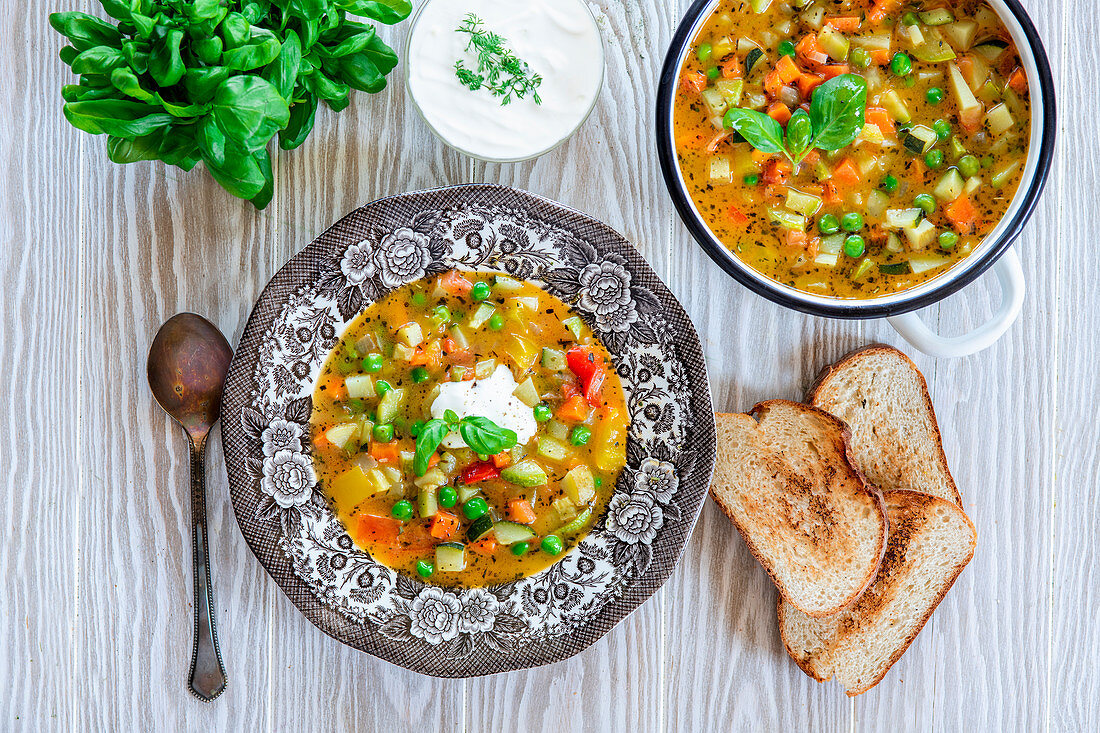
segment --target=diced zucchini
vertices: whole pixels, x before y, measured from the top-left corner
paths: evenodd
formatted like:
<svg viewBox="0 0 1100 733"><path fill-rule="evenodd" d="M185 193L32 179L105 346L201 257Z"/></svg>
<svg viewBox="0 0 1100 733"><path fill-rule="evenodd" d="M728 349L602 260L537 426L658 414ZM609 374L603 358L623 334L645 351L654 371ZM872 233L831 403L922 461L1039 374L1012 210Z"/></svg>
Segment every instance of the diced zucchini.
<svg viewBox="0 0 1100 733"><path fill-rule="evenodd" d="M806 222L805 217L780 209L769 209L769 216L773 222L789 230L804 231L806 227Z"/></svg>
<svg viewBox="0 0 1100 733"><path fill-rule="evenodd" d="M1011 87L1005 86L1003 93L1003 98L1005 103L1014 115L1020 115L1023 111L1022 102L1018 94Z"/></svg>
<svg viewBox="0 0 1100 733"><path fill-rule="evenodd" d="M400 342L404 343L407 347L415 347L424 342L423 331L419 323L414 321L406 324L398 329L397 335Z"/></svg>
<svg viewBox="0 0 1100 733"><path fill-rule="evenodd" d="M493 520L490 514L484 514L474 521L467 530L466 537L469 542L476 542L490 533L493 529Z"/></svg>
<svg viewBox="0 0 1100 733"><path fill-rule="evenodd" d="M480 379L488 378L495 371L497 364L496 358L489 358L476 363L474 368L475 374L475 378Z"/></svg>
<svg viewBox="0 0 1100 733"><path fill-rule="evenodd" d="M995 171L990 183L994 188L999 189L1004 187L1012 176L1020 166L1020 161L1016 160Z"/></svg>
<svg viewBox="0 0 1100 733"><path fill-rule="evenodd" d="M954 22L954 16L949 10L942 8L919 13L919 16L922 22L930 26L940 26Z"/></svg>
<svg viewBox="0 0 1100 733"><path fill-rule="evenodd" d="M852 44L862 47L869 50L876 50L889 51L892 46L892 37L890 33L877 34L854 37L850 39Z"/></svg>
<svg viewBox="0 0 1100 733"><path fill-rule="evenodd" d="M581 530L587 523L591 517L592 513L592 508L588 507L574 518L566 524L557 529L556 533L562 535L568 535L573 534Z"/></svg>
<svg viewBox="0 0 1100 733"><path fill-rule="evenodd" d="M457 347L463 350L469 349L470 343L468 336L461 326L456 324L450 328L451 337Z"/></svg>
<svg viewBox="0 0 1100 733"><path fill-rule="evenodd" d="M958 137L951 137L951 151L952 159L956 161L962 157L968 154L968 151L961 142Z"/></svg>
<svg viewBox="0 0 1100 733"><path fill-rule="evenodd" d="M881 95L880 102L882 105L894 118L899 123L906 124L910 122L912 118L910 113L907 107L896 90L891 89Z"/></svg>
<svg viewBox="0 0 1100 733"><path fill-rule="evenodd" d="M480 490L478 486L474 484L467 484L459 483L456 488L456 490L459 502L464 503L468 501L478 494Z"/></svg>
<svg viewBox="0 0 1100 733"><path fill-rule="evenodd" d="M700 95L709 113L709 116L720 116L724 114L729 104L720 92L714 88L708 88L701 91Z"/></svg>
<svg viewBox="0 0 1100 733"><path fill-rule="evenodd" d="M558 420L554 419L547 422L547 432L550 436L563 441L567 439L570 431L569 427L564 423Z"/></svg>
<svg viewBox="0 0 1100 733"><path fill-rule="evenodd" d="M360 427L355 423L342 423L328 429L325 433L325 437L332 443L340 448L344 448L348 443L357 433Z"/></svg>
<svg viewBox="0 0 1100 733"><path fill-rule="evenodd" d="M903 144L908 151L916 155L922 154L928 151L935 145L938 140L938 136L935 131L930 128L923 125L917 125L912 128L904 135Z"/></svg>
<svg viewBox="0 0 1100 733"><path fill-rule="evenodd" d="M422 487L418 494L418 509L420 518L429 518L434 517L438 510L437 488L433 487Z"/></svg>
<svg viewBox="0 0 1100 733"><path fill-rule="evenodd" d="M569 523L577 514L577 508L568 497L560 497L552 503L551 508L556 514L560 523Z"/></svg>
<svg viewBox="0 0 1100 733"><path fill-rule="evenodd" d="M973 176L966 180L964 191L968 196L980 189L982 185L982 179L977 176Z"/></svg>
<svg viewBox="0 0 1100 733"><path fill-rule="evenodd" d="M504 275L496 275L494 278L494 284L496 288L502 291L511 292L517 291L522 289L524 285L520 281Z"/></svg>
<svg viewBox="0 0 1100 733"><path fill-rule="evenodd" d="M533 460L527 459L502 469L501 478L510 483L527 488L532 487L546 485L548 479L547 475L541 466Z"/></svg>
<svg viewBox="0 0 1100 733"><path fill-rule="evenodd" d="M374 398L376 394L372 377L368 375L355 375L349 376L345 379L345 385L349 398L358 399Z"/></svg>
<svg viewBox="0 0 1100 733"><path fill-rule="evenodd" d="M448 572L459 572L465 569L466 565L465 548L464 544L449 542L437 546L435 552L435 569L439 571Z"/></svg>
<svg viewBox="0 0 1100 733"><path fill-rule="evenodd" d="M1002 103L990 109L987 115L987 123L991 131L996 135L1000 135L1006 132L1014 126L1015 122L1011 112L1006 105Z"/></svg>
<svg viewBox="0 0 1100 733"><path fill-rule="evenodd" d="M731 161L729 155L712 155L709 160L709 182L712 184L728 184L732 182L731 171Z"/></svg>
<svg viewBox="0 0 1100 733"><path fill-rule="evenodd" d="M562 485L568 497L577 505L587 504L595 498L596 494L593 475L587 465L581 464L568 472L562 480Z"/></svg>
<svg viewBox="0 0 1100 733"><path fill-rule="evenodd" d="M573 335L575 339L582 339L584 325L583 320L578 316L573 316L566 319L562 322Z"/></svg>
<svg viewBox="0 0 1100 733"><path fill-rule="evenodd" d="M899 263L892 263L880 264L879 269L880 273L891 275L909 274L911 272L911 268L909 262L903 262Z"/></svg>
<svg viewBox="0 0 1100 733"><path fill-rule="evenodd" d="M836 267L839 261L839 255L820 252L814 259L815 264L827 267Z"/></svg>
<svg viewBox="0 0 1100 733"><path fill-rule="evenodd" d="M981 42L973 48L973 52L984 58L987 62L992 63L998 59L1008 46L1007 42L1000 39L989 39Z"/></svg>
<svg viewBox="0 0 1100 733"><path fill-rule="evenodd" d="M392 488L392 483L386 473L378 468L372 468L366 473L369 483L373 486L375 494L388 492Z"/></svg>
<svg viewBox="0 0 1100 733"><path fill-rule="evenodd" d="M837 61L843 62L847 59L850 47L850 40L842 33L830 26L825 26L818 35L818 43L824 52Z"/></svg>
<svg viewBox="0 0 1100 733"><path fill-rule="evenodd" d="M513 395L526 405L530 407L533 407L540 402L540 397L534 385L533 380L529 377L513 391Z"/></svg>
<svg viewBox="0 0 1100 733"><path fill-rule="evenodd" d="M921 215L922 210L918 208L912 208L908 209L895 209L887 210L886 215L886 223L889 228L900 229L911 227L915 227Z"/></svg>
<svg viewBox="0 0 1100 733"><path fill-rule="evenodd" d="M394 388L384 394L377 407L376 419L379 424L392 423L397 416L405 397L405 388Z"/></svg>
<svg viewBox="0 0 1100 733"><path fill-rule="evenodd" d="M745 74L746 78L750 77L757 68L759 63L764 60L764 52L759 48L754 46L751 50L748 51L745 63Z"/></svg>
<svg viewBox="0 0 1100 733"><path fill-rule="evenodd" d="M976 97L987 104L992 104L998 102L1002 97L1001 89L991 80L987 80L976 92Z"/></svg>
<svg viewBox="0 0 1100 733"><path fill-rule="evenodd" d="M927 39L926 41L913 49L913 55L919 60L930 63L940 63L953 60L958 57L951 46L944 41L939 39Z"/></svg>
<svg viewBox="0 0 1100 733"><path fill-rule="evenodd" d="M420 488L428 487L431 488L436 488L447 483L447 478L443 471L436 466L427 470L424 475L414 479L413 483Z"/></svg>
<svg viewBox="0 0 1100 733"><path fill-rule="evenodd" d="M933 193L938 200L942 201L953 201L961 195L965 184L961 174L958 169L953 167L946 173L934 189Z"/></svg>
<svg viewBox="0 0 1100 733"><path fill-rule="evenodd" d="M828 254L837 255L842 251L845 238L845 234L839 234L829 235L822 238L819 245L819 252Z"/></svg>
<svg viewBox="0 0 1100 733"><path fill-rule="evenodd" d="M385 476L388 482L392 485L402 484L404 480L403 472L395 466L383 465L378 467L378 468Z"/></svg>
<svg viewBox="0 0 1100 733"><path fill-rule="evenodd" d="M966 52L972 46L978 27L978 23L973 20L965 20L943 25L939 27L941 31L948 41L960 52Z"/></svg>
<svg viewBox="0 0 1100 733"><path fill-rule="evenodd" d="M826 9L821 5L815 4L807 9L800 17L804 23L816 30L820 30L823 26Z"/></svg>
<svg viewBox="0 0 1100 733"><path fill-rule="evenodd" d="M935 239L937 235L936 227L929 220L924 220L914 227L907 227L902 230L912 250L922 250L928 247Z"/></svg>
<svg viewBox="0 0 1100 733"><path fill-rule="evenodd" d="M870 215L877 218L883 216L890 201L890 197L882 191L876 189L868 195L867 204L867 210Z"/></svg>
<svg viewBox="0 0 1100 733"><path fill-rule="evenodd" d="M469 327L476 330L482 327L492 316L496 310L494 304L483 302L477 306L468 323Z"/></svg>
<svg viewBox="0 0 1100 733"><path fill-rule="evenodd" d="M823 200L819 197L803 193L792 187L788 189L786 203L787 208L806 217L813 217L821 207Z"/></svg>
<svg viewBox="0 0 1100 733"><path fill-rule="evenodd" d="M727 108L738 106L740 103L744 88L744 81L740 79L731 80L723 79L716 82L714 88L719 92L726 103Z"/></svg>
<svg viewBox="0 0 1100 733"><path fill-rule="evenodd" d="M501 521L496 523L493 527L494 534L498 542L503 545L509 546L522 541L528 541L535 537L535 532L529 527L515 522L507 521Z"/></svg>
<svg viewBox="0 0 1100 733"><path fill-rule="evenodd" d="M873 260L869 258L864 258L853 273L850 279L858 280L868 273L873 268L875 264Z"/></svg>
<svg viewBox="0 0 1100 733"><path fill-rule="evenodd" d="M772 0L749 0L750 9L755 13L761 14L768 10L772 3Z"/></svg>
<svg viewBox="0 0 1100 733"><path fill-rule="evenodd" d="M520 336L516 335L511 338L505 348L505 353L510 357L521 374L526 373L535 363L539 359L540 351L532 342Z"/></svg>
<svg viewBox="0 0 1100 733"><path fill-rule="evenodd" d="M897 233L892 231L888 233L885 248L888 252L895 253L903 252L904 248L900 238Z"/></svg>
<svg viewBox="0 0 1100 733"><path fill-rule="evenodd" d="M566 444L560 440L546 435L538 437L538 454L542 457L558 463L562 463L569 459L572 452Z"/></svg>
<svg viewBox="0 0 1100 733"><path fill-rule="evenodd" d="M734 51L735 45L731 38L727 36L724 36L713 44L712 53L712 57L715 59L720 59L728 55Z"/></svg>
<svg viewBox="0 0 1100 733"><path fill-rule="evenodd" d="M541 355L541 363L542 367L552 371L562 371L566 369L567 364L564 351L547 347L543 347Z"/></svg>
<svg viewBox="0 0 1100 733"><path fill-rule="evenodd" d="M921 255L915 255L909 258L909 264L913 273L918 274L949 264L951 259L940 255L930 254L925 254Z"/></svg>

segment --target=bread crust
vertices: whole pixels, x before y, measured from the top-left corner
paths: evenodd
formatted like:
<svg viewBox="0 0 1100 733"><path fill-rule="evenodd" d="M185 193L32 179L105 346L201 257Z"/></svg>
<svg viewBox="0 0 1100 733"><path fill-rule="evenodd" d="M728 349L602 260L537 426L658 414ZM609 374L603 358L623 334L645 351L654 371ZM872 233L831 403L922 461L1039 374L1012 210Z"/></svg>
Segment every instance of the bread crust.
<svg viewBox="0 0 1100 733"><path fill-rule="evenodd" d="M950 486L956 506L963 508L961 495L949 466L943 446L942 436L925 377L915 364L906 354L892 346L882 343L873 343L848 352L837 361L822 368L807 390L804 400L808 405L815 405L819 392L828 380L836 373L848 367L854 362L869 355L880 354L887 354L900 357L916 375L920 384L924 407L930 417L935 437L936 458Z"/></svg>
<svg viewBox="0 0 1100 733"><path fill-rule="evenodd" d="M748 413L716 413L716 418L747 415L757 421L757 414L772 405L781 404L810 410L837 428L840 437L839 452L857 479L862 490L873 499L882 524L879 545L875 552L876 560L866 577L857 589L834 608L812 611L805 610L788 597L789 592L751 539L751 534L714 490L713 483L709 491L711 497L739 532L750 552L767 573L779 592L781 598L786 598L798 610L813 618L828 617L844 610L856 602L876 578L887 549L889 528L884 500L881 491L867 481L855 462L849 446L851 433L846 423L827 412L811 405L785 400L768 400L754 405Z"/></svg>

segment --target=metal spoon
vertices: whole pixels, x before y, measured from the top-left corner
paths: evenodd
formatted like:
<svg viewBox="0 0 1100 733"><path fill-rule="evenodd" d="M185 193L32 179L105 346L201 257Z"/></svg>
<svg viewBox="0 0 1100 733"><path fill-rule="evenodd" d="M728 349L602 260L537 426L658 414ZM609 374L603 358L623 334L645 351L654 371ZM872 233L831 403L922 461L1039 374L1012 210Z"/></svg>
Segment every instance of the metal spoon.
<svg viewBox="0 0 1100 733"><path fill-rule="evenodd" d="M168 320L159 330L151 344L147 364L148 381L153 394L160 407L188 432L190 447L191 498L193 534L194 608L194 641L189 687L194 695L204 701L212 701L225 690L227 679L219 648L213 612L214 607L207 539L205 478L204 472L206 439L218 416L224 382L233 353L226 339L214 325L200 316L181 312Z"/></svg>

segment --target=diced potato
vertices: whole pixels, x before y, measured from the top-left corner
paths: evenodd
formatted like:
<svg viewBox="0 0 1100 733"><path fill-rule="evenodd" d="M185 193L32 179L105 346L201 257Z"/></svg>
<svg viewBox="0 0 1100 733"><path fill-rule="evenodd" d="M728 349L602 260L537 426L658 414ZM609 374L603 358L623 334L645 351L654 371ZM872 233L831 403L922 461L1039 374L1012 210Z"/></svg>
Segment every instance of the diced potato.
<svg viewBox="0 0 1100 733"><path fill-rule="evenodd" d="M818 43L822 49L826 53L833 59L841 62L847 59L850 47L850 41L845 35L830 26L825 26L818 35Z"/></svg>
<svg viewBox="0 0 1100 733"><path fill-rule="evenodd" d="M957 168L951 168L943 177L934 190L933 193L937 199L944 202L953 201L959 197L962 193L965 185L962 176Z"/></svg>
<svg viewBox="0 0 1100 733"><path fill-rule="evenodd" d="M562 497L552 502L552 508L556 513L560 523L566 523L577 516L577 508L568 497Z"/></svg>
<svg viewBox="0 0 1100 733"><path fill-rule="evenodd" d="M497 362L495 358L491 358L480 361L475 364L475 378L480 379L488 378L496 368Z"/></svg>
<svg viewBox="0 0 1100 733"><path fill-rule="evenodd" d="M909 258L910 266L914 274L918 274L949 264L952 259L939 255L929 254L923 255L915 255Z"/></svg>
<svg viewBox="0 0 1100 733"><path fill-rule="evenodd" d="M936 227L932 223L927 220L923 220L916 227L907 227L902 230L908 241L911 249L916 250L922 250L927 248L935 240L937 233Z"/></svg>
<svg viewBox="0 0 1100 733"><path fill-rule="evenodd" d="M547 435L538 437L538 454L546 459L561 463L567 461L572 455L571 449L562 441Z"/></svg>
<svg viewBox="0 0 1100 733"><path fill-rule="evenodd" d="M535 387L532 379L528 378L514 390L513 395L526 405L530 407L533 407L540 402L540 397Z"/></svg>
<svg viewBox="0 0 1100 733"><path fill-rule="evenodd" d="M342 423L328 429L325 433L325 437L332 443L340 448L344 448L348 443L357 433L359 429L357 423Z"/></svg>
<svg viewBox="0 0 1100 733"><path fill-rule="evenodd" d="M376 396L372 377L368 375L352 375L345 378L345 385L349 398L358 399L372 398Z"/></svg>
<svg viewBox="0 0 1100 733"><path fill-rule="evenodd" d="M397 330L398 339L408 347L415 347L421 344L424 340L422 327L414 321L406 324Z"/></svg>
<svg viewBox="0 0 1100 733"><path fill-rule="evenodd" d="M986 119L990 129L995 135L1000 135L1012 128L1015 123L1012 113L1006 105L1002 103L989 110Z"/></svg>
<svg viewBox="0 0 1100 733"><path fill-rule="evenodd" d="M596 495L594 479L588 466L583 464L571 469L561 481L566 494L574 504L581 505L590 503Z"/></svg>
<svg viewBox="0 0 1100 733"><path fill-rule="evenodd" d="M896 90L890 89L881 96L880 103L894 118L898 122L905 124L911 121L912 117L907 107Z"/></svg>
<svg viewBox="0 0 1100 733"><path fill-rule="evenodd" d="M732 182L731 171L731 162L729 156L725 155L715 155L710 158L709 165L709 179L712 184L728 184Z"/></svg>
<svg viewBox="0 0 1100 733"><path fill-rule="evenodd" d="M396 343L394 346L394 359L400 361L405 361L407 362L411 360L415 354L415 349L408 346L402 343Z"/></svg>
<svg viewBox="0 0 1100 733"><path fill-rule="evenodd" d="M959 107L960 119L964 125L974 126L981 119L982 105L974 95L956 64L951 61L948 65L949 79L949 85L955 97Z"/></svg>
<svg viewBox="0 0 1100 733"><path fill-rule="evenodd" d="M972 20L965 20L940 26L940 30L949 42L960 52L966 52L971 46L975 38L978 27L978 23Z"/></svg>
<svg viewBox="0 0 1100 733"><path fill-rule="evenodd" d="M712 88L708 88L701 91L700 95L708 111L710 116L719 116L724 114L729 104L723 96L717 89Z"/></svg>
<svg viewBox="0 0 1100 733"><path fill-rule="evenodd" d="M739 106L744 88L744 81L740 79L731 80L723 79L715 82L715 88L721 95L728 106Z"/></svg>
<svg viewBox="0 0 1100 733"><path fill-rule="evenodd" d="M814 216L821 207L823 200L819 197L803 193L792 187L788 189L787 193L786 206L790 210L808 217Z"/></svg>
<svg viewBox="0 0 1100 733"><path fill-rule="evenodd" d="M838 264L839 258L839 254L829 254L821 252L814 259L815 264L827 267L834 267Z"/></svg>

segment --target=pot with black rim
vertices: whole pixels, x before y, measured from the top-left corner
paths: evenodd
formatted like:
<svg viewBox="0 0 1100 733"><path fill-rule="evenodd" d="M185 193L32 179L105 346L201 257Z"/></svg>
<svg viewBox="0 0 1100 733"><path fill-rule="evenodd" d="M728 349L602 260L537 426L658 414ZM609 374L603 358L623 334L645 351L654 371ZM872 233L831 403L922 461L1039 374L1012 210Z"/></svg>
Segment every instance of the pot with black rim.
<svg viewBox="0 0 1100 733"><path fill-rule="evenodd" d="M1031 138L1022 181L1005 215L969 256L941 274L910 289L872 299L854 300L811 294L768 278L737 257L708 227L688 191L678 163L673 131L675 95L682 66L701 28L720 5L720 0L696 0L678 27L665 60L659 83L657 110L657 144L663 175L679 215L704 251L733 278L756 293L780 305L813 315L845 319L886 318L902 337L918 349L933 356L954 357L973 354L994 344L1011 326L1020 314L1024 296L1024 278L1019 256L1012 246L1032 215L1050 172L1056 135L1056 113L1053 83L1046 52L1031 20L1017 0L988 0L989 5L997 12L1016 45L1027 77L1031 101ZM930 330L915 312L957 292L992 267L1002 291L1001 305L991 320L965 335L944 338Z"/></svg>

